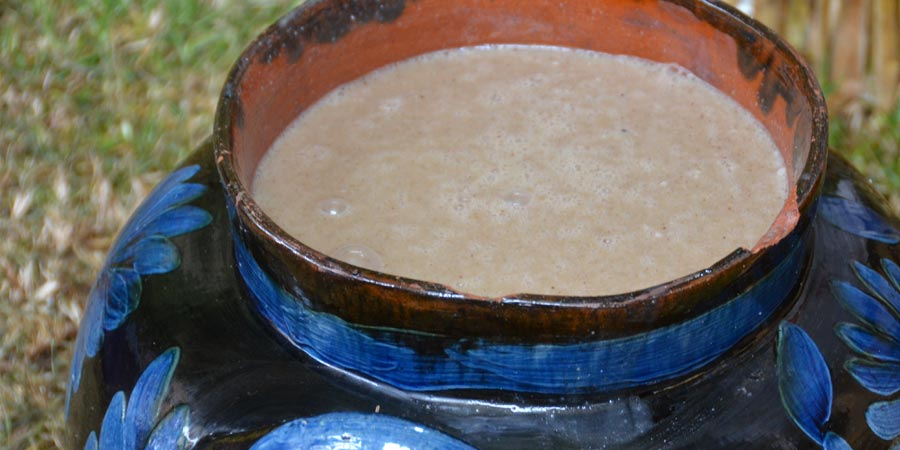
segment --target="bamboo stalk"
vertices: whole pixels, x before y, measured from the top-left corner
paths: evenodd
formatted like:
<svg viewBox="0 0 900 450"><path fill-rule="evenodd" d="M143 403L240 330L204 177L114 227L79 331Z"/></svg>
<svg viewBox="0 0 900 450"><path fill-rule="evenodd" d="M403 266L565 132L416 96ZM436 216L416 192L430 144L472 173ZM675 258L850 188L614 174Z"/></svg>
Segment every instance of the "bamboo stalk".
<svg viewBox="0 0 900 450"><path fill-rule="evenodd" d="M896 0L875 0L873 6L873 16L871 58L872 86L874 101L879 110L886 110L894 106L900 93L900 3Z"/></svg>
<svg viewBox="0 0 900 450"><path fill-rule="evenodd" d="M900 99L900 0L726 0L759 20L784 37L803 54L817 71L823 83L831 87L828 100L834 111L848 116L857 124L866 115L891 111Z"/></svg>
<svg viewBox="0 0 900 450"><path fill-rule="evenodd" d="M869 0L845 0L841 6L840 19L835 23L831 38L831 58L830 77L837 90L833 97L835 103L840 107L858 113L861 107L861 101L866 93L864 89L865 85L869 38L868 25L870 18L871 5Z"/></svg>

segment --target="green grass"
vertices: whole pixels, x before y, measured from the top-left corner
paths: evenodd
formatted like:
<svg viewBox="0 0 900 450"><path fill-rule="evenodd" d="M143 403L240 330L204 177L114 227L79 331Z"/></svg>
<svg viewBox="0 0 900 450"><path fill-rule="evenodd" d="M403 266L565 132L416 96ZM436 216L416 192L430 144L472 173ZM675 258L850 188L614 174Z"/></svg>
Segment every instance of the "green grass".
<svg viewBox="0 0 900 450"><path fill-rule="evenodd" d="M61 444L63 401L72 346L85 299L114 235L147 190L210 133L217 95L230 65L256 34L299 1L177 0L134 1L124 0L14 0L0 4L0 155L0 405L0 448L53 448ZM848 154L900 208L900 162L898 156L900 105L891 114L852 121L833 121L831 143Z"/></svg>
<svg viewBox="0 0 900 450"><path fill-rule="evenodd" d="M298 2L216 0L212 1L46 0L14 1L0 5L0 186L0 338L0 448L54 448L61 443L63 401L71 350L84 300L115 232L147 191L210 132L217 95L229 67L254 36Z"/></svg>

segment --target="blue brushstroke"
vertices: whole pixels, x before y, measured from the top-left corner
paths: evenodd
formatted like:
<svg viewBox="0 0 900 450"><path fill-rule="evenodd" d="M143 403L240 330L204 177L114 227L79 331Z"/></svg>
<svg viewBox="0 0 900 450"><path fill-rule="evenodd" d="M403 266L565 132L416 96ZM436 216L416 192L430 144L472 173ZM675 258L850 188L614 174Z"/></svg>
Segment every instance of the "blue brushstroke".
<svg viewBox="0 0 900 450"><path fill-rule="evenodd" d="M255 261L238 237L235 237L237 261L240 273L260 311L285 337L316 360L328 365L360 373L399 388L414 391L461 389L503 389L524 392L549 393L599 392L651 384L689 373L716 359L767 320L785 299L798 279L796 275L806 249L798 244L781 264L751 289L725 304L691 320L649 332L624 338L568 344L501 345L484 340L458 340L449 342L443 337L417 335L416 339L433 339L433 344L445 349L442 353L420 353L407 345L409 332L398 330L383 331L375 336L335 316L310 310L308 299L298 299L276 285Z"/></svg>
<svg viewBox="0 0 900 450"><path fill-rule="evenodd" d="M900 400L877 402L872 404L867 411L866 418L871 430L879 437L886 440L892 440L900 436Z"/></svg>
<svg viewBox="0 0 900 450"><path fill-rule="evenodd" d="M868 329L855 324L845 323L841 323L836 328L836 332L846 345L856 352L880 361L887 361L900 362L900 346L894 341L879 334L873 333Z"/></svg>
<svg viewBox="0 0 900 450"><path fill-rule="evenodd" d="M190 165L175 171L157 186L127 222L111 250L107 260L89 297L75 347L66 399L66 413L67 417L72 395L79 390L84 358L96 356L102 344L105 332L117 329L138 306L142 292L141 276L160 274L172 271L180 265L180 254L169 238L197 230L209 224L213 218L209 213L197 207L186 205L206 192L206 185L185 182L201 170L199 165Z"/></svg>
<svg viewBox="0 0 900 450"><path fill-rule="evenodd" d="M862 385L870 391L885 396L890 396L900 391L900 364L871 361L858 358L852 358L845 363L846 370Z"/></svg>
<svg viewBox="0 0 900 450"><path fill-rule="evenodd" d="M101 450L106 449L126 449L125 442L126 437L125 424L125 396L123 392L119 391L113 397L108 407L101 425L101 430L99 440L99 447Z"/></svg>
<svg viewBox="0 0 900 450"><path fill-rule="evenodd" d="M900 242L900 232L894 227L881 215L857 201L834 196L822 195L820 199L818 213L829 223L846 232L868 239L888 244L895 244Z"/></svg>
<svg viewBox="0 0 900 450"><path fill-rule="evenodd" d="M113 397L104 416L100 431L99 442L96 434L92 430L85 444L85 450L99 450L184 449L188 448L187 431L189 411L185 406L177 407L163 419L159 420L161 403L168 392L171 380L180 355L179 349L174 347L165 351L148 365L136 382L130 396L127 400L123 391L118 391Z"/></svg>
<svg viewBox="0 0 900 450"><path fill-rule="evenodd" d="M827 432L825 435L824 441L822 445L825 450L852 450L852 448L843 438L836 434L832 432Z"/></svg>
<svg viewBox="0 0 900 450"><path fill-rule="evenodd" d="M900 294L892 284L884 277L876 271L857 261L853 263L854 271L859 279L863 282L869 292L881 300L883 304L889 308L894 315L900 314Z"/></svg>
<svg viewBox="0 0 900 450"><path fill-rule="evenodd" d="M139 443L146 442L159 414L163 398L168 390L175 367L179 358L179 352L177 348L172 348L155 359L140 376L131 393L127 408L125 426L129 431L125 448L137 448Z"/></svg>
<svg viewBox="0 0 900 450"><path fill-rule="evenodd" d="M896 291L900 292L900 266L896 263L890 259L884 258L881 262L882 269L883 269L887 278Z"/></svg>
<svg viewBox="0 0 900 450"><path fill-rule="evenodd" d="M89 435L86 441L84 448L84 450L98 450L98 443L96 433L92 431Z"/></svg>
<svg viewBox="0 0 900 450"><path fill-rule="evenodd" d="M844 366L857 382L871 392L883 396L891 396L900 391L900 283L900 268L895 262L885 258L880 261L883 274L859 262L854 262L852 266L857 277L862 282L864 291L842 281L832 283L832 291L843 307L859 320L861 324L840 323L836 328L837 335L859 356L848 359ZM874 433L883 439L894 439L900 436L900 398L889 401L875 402L869 406L866 415L867 424Z"/></svg>
<svg viewBox="0 0 900 450"><path fill-rule="evenodd" d="M824 427L830 417L833 397L831 376L827 364L818 348L806 332L797 326L788 322L782 322L779 327L779 333L777 345L777 366L778 384L783 404L788 413L800 429L818 444L823 445L825 441Z"/></svg>
<svg viewBox="0 0 900 450"><path fill-rule="evenodd" d="M264 436L252 446L250 450L284 450L307 449L336 450L382 450L399 449L434 450L474 450L473 448L445 434L408 421L380 414L340 413L331 413L310 418L294 420L279 427Z"/></svg>
<svg viewBox="0 0 900 450"><path fill-rule="evenodd" d="M191 445L188 434L190 418L190 411L188 407L184 406L179 406L168 415L159 423L150 436L144 450L161 450L188 449Z"/></svg>
<svg viewBox="0 0 900 450"><path fill-rule="evenodd" d="M889 308L876 298L871 296L850 284L843 281L836 281L831 284L833 293L845 309L852 314L867 327L872 330L894 339L900 335L900 324L891 312Z"/></svg>

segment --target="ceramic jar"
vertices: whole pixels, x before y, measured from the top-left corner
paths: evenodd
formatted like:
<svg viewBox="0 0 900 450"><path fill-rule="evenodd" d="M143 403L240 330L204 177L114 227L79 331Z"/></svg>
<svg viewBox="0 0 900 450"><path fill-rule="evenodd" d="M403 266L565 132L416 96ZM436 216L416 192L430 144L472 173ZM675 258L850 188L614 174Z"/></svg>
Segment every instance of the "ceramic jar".
<svg viewBox="0 0 900 450"><path fill-rule="evenodd" d="M860 175L827 149L827 121L824 99L809 67L773 32L722 3L699 1L326 0L308 2L274 24L241 55L223 88L212 138L157 187L122 230L90 296L77 341L67 402L69 448L119 448L276 449L289 448L468 449L585 448L640 449L826 448L887 449L900 433L900 224ZM487 298L459 293L446 286L379 273L331 259L283 232L255 203L248 189L260 158L280 132L306 108L334 88L382 66L431 51L491 43L539 44L590 49L681 65L730 96L763 123L784 155L791 185L790 198L773 227L756 248L736 251L710 268L652 288L615 296L579 297L521 295Z"/></svg>

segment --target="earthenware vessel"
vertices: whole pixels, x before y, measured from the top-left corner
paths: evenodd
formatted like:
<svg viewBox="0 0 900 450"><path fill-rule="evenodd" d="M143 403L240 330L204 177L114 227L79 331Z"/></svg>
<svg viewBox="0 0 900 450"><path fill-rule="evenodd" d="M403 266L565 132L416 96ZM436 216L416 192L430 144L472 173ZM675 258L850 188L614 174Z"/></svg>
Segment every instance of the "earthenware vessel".
<svg viewBox="0 0 900 450"><path fill-rule="evenodd" d="M524 449L529 448L689 449L777 448L888 449L900 434L900 238L900 224L861 176L828 149L825 103L811 71L785 43L759 23L720 3L682 0L637 1L335 0L308 2L274 24L243 53L224 86L212 138L156 188L123 229L89 299L77 341L67 401L69 448L205 448L209 449L356 448ZM260 210L247 190L260 157L289 122L330 89L384 65L434 50L489 43L539 44L585 48L680 64L738 101L767 127L786 160L792 187L789 201L766 237L754 249L738 250L709 269L645 290L609 297L558 297L521 294L495 298L473 297L443 286L378 273L333 260L287 235Z"/></svg>

